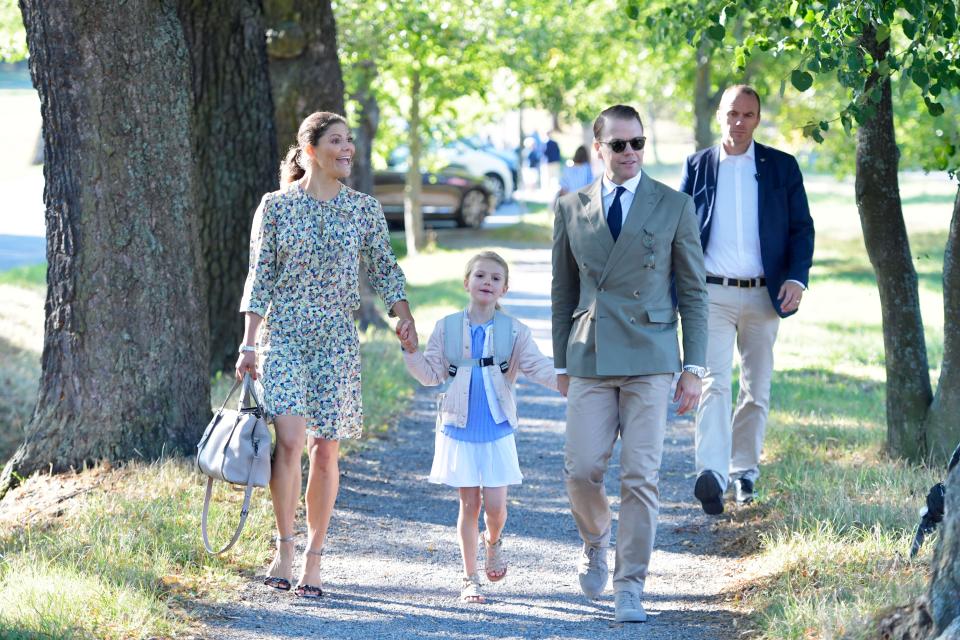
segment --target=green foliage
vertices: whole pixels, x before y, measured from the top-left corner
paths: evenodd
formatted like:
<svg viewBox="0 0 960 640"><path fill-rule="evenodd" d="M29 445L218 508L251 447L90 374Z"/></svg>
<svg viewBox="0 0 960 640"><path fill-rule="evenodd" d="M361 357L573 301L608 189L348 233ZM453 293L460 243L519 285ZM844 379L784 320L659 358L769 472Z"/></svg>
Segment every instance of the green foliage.
<svg viewBox="0 0 960 640"><path fill-rule="evenodd" d="M45 262L34 265L16 267L4 271L0 271L0 284L8 284L28 288L46 287L47 266Z"/></svg>
<svg viewBox="0 0 960 640"><path fill-rule="evenodd" d="M790 74L790 83L799 92L811 91L818 77L820 82L834 80L844 91L845 97L829 119L837 118L847 132L875 115L884 79L898 77L915 85L924 110L930 117L956 123L955 98L950 95L960 88L960 31L958 27L958 0L928 3L914 0L856 2L852 0L793 0L790 4L768 1L752 2L747 10L738 12L724 0L681 0L664 9L661 16L647 15L645 26L675 37L682 30L689 43L696 45L704 35L712 39L722 36L720 28L736 14L746 36L733 38L733 63L742 71L758 50L797 61ZM936 128L939 133L927 140L926 168L956 171L960 166L960 139L950 124ZM822 143L827 120L815 119L803 126L803 135ZM907 91L908 82L900 82L901 91ZM908 115L915 118L921 115L911 110ZM728 29L723 37L730 42Z"/></svg>
<svg viewBox="0 0 960 640"><path fill-rule="evenodd" d="M14 62L25 58L27 54L26 36L21 14L18 4L15 0L0 0L0 62Z"/></svg>

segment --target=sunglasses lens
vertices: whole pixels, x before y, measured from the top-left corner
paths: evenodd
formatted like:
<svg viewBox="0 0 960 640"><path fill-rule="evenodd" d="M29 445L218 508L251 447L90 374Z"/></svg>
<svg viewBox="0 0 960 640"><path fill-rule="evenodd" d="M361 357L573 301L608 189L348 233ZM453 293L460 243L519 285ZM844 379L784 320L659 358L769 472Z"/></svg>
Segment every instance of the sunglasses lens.
<svg viewBox="0 0 960 640"><path fill-rule="evenodd" d="M645 145L645 137L637 137L630 140L630 144L633 149L638 151L643 149Z"/></svg>
<svg viewBox="0 0 960 640"><path fill-rule="evenodd" d="M627 142L622 140L615 140L610 143L611 149L616 153L620 153L624 151L626 147Z"/></svg>

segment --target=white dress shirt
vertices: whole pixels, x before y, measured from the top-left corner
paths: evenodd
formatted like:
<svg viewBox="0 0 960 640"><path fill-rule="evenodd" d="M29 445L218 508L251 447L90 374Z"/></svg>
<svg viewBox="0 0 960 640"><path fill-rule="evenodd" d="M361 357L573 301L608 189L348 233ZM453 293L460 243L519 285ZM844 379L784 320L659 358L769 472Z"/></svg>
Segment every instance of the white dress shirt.
<svg viewBox="0 0 960 640"><path fill-rule="evenodd" d="M755 157L755 146L752 141L746 152L740 155L728 155L721 144L719 151L719 162L714 210L709 239L704 254L705 269L708 274L725 277L747 279L764 276L759 235L758 202L758 181Z"/></svg>
<svg viewBox="0 0 960 640"><path fill-rule="evenodd" d="M625 223L637 189L642 176L642 172L638 172L636 176L626 181L621 185L614 184L604 173L601 182L602 209L605 220L613 201L615 192L617 187L622 185L626 190L620 195L621 210L622 208L621 228Z"/></svg>

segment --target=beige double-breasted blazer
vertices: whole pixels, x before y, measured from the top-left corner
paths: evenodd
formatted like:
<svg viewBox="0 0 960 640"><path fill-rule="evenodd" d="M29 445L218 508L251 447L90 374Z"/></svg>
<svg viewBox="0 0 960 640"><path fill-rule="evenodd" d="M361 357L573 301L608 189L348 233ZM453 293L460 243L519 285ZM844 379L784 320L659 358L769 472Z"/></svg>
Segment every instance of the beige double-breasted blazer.
<svg viewBox="0 0 960 640"><path fill-rule="evenodd" d="M683 364L703 366L706 358L708 307L703 256L692 199L643 174L618 239L615 243L602 211L601 178L582 190L562 196L557 203L554 227L552 295L552 327L555 367L566 368L568 375L586 377L631 376L677 372ZM682 328L683 360L679 351L677 307ZM676 286L676 308L671 293L672 279Z"/></svg>

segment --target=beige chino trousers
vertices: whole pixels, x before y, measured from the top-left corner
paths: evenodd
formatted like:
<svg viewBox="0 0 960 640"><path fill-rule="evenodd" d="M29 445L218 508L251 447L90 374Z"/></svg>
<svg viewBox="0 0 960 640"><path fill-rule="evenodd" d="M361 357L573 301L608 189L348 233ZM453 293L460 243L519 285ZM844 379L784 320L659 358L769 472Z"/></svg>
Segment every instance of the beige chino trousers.
<svg viewBox="0 0 960 640"><path fill-rule="evenodd" d="M703 380L703 390L696 417L696 468L698 475L706 470L714 471L724 491L729 481L742 477L755 481L759 476L759 465L769 408L770 388L773 369L773 350L780 319L774 310L766 287L740 288L708 283L709 309L707 373ZM740 354L741 364L737 405L731 416L731 390L734 346Z"/></svg>
<svg viewBox="0 0 960 640"><path fill-rule="evenodd" d="M565 481L572 512L582 539L588 545L606 548L611 538L612 516L604 484L604 476L618 436L621 440L621 492L613 583L615 591L626 590L642 595L655 536L659 506L658 483L672 373L641 376L596 378L571 377L569 384L565 452Z"/></svg>

